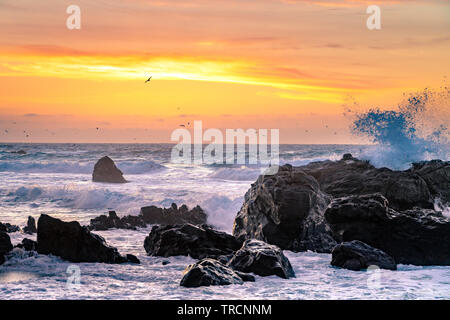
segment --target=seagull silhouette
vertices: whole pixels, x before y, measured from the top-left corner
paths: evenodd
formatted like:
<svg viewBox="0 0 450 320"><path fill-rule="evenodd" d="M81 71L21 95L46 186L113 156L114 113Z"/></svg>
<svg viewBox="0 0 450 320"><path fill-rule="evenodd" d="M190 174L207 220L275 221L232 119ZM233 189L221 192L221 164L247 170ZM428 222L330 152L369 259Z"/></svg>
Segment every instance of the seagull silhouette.
<svg viewBox="0 0 450 320"><path fill-rule="evenodd" d="M151 75L145 82L145 83L150 82L150 81L152 77Z"/></svg>
<svg viewBox="0 0 450 320"><path fill-rule="evenodd" d="M181 124L180 127L185 127L185 125L183 124Z"/></svg>

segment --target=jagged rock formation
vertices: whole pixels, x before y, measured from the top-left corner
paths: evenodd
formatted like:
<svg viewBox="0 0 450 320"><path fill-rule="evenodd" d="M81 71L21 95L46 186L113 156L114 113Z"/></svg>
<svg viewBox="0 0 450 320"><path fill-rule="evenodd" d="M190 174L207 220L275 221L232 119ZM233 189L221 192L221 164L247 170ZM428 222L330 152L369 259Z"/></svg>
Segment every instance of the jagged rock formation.
<svg viewBox="0 0 450 320"><path fill-rule="evenodd" d="M277 174L268 176L260 176L245 195L245 201L234 222L233 233L239 240L258 239L278 246L282 249L297 251L331 252L335 245L343 241L360 240L391 255L397 263L430 264L450 264L450 251L445 243L450 243L450 220L433 210L436 197L447 206L450 202L450 163L437 160L414 164L411 169L403 171L395 171L385 168L376 168L366 161L361 161L347 154L341 160L314 162L302 167L281 166ZM368 211L365 206L377 205L370 201L353 211L351 203L345 207L343 198L350 197L352 202L360 204L373 194L378 194L378 201L387 212L380 217L377 210ZM345 224L336 223L333 216L346 217ZM340 213L331 214L334 210ZM339 203L341 209L336 209ZM353 212L350 217L347 212Z"/></svg>

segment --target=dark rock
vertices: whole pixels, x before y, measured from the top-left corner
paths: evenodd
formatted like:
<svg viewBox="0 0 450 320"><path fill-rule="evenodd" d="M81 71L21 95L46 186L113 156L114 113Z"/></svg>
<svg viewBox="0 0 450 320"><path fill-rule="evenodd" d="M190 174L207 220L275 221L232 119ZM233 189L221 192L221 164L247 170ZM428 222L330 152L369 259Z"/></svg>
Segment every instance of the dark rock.
<svg viewBox="0 0 450 320"><path fill-rule="evenodd" d="M198 262L187 267L181 280L180 285L186 287L196 287L205 286L220 285L243 284L243 280L235 271L216 260L207 258L199 261Z"/></svg>
<svg viewBox="0 0 450 320"><path fill-rule="evenodd" d="M115 183L125 183L128 182L124 179L122 171L117 168L113 160L107 156L102 158L95 164L92 179L94 182Z"/></svg>
<svg viewBox="0 0 450 320"><path fill-rule="evenodd" d="M140 264L140 260L135 256L131 254L127 254L126 257L127 262L133 263L136 264Z"/></svg>
<svg viewBox="0 0 450 320"><path fill-rule="evenodd" d="M189 224L200 225L205 224L207 220L207 216L200 206L196 206L190 211L186 205L182 205L179 209L174 203L170 208L160 208L153 206L145 207L141 208L140 215L143 219L146 224L152 224L169 225L191 223Z"/></svg>
<svg viewBox="0 0 450 320"><path fill-rule="evenodd" d="M162 260L162 265L166 265L170 264L170 261L166 260L164 260L163 262Z"/></svg>
<svg viewBox="0 0 450 320"><path fill-rule="evenodd" d="M342 160L346 161L349 160L355 160L355 158L351 155L353 154L347 153L343 155Z"/></svg>
<svg viewBox="0 0 450 320"><path fill-rule="evenodd" d="M27 238L24 238L21 243L15 246L18 248L21 248L25 250L26 251L36 251L37 246L37 242Z"/></svg>
<svg viewBox="0 0 450 320"><path fill-rule="evenodd" d="M350 160L330 161L314 162L300 168L307 174L313 176L319 184L322 191L334 197L341 197L353 195L361 195L375 193L380 193L388 199L392 208L398 210L406 210L415 207L428 208L430 209L434 207L434 198L436 195L429 188L426 182L421 176L410 170L404 171L394 171L387 168L376 168L366 161L362 161L354 158ZM446 179L450 182L450 178Z"/></svg>
<svg viewBox="0 0 450 320"><path fill-rule="evenodd" d="M27 153L27 152L23 150L20 150L16 151L12 151L11 153L23 155L26 155Z"/></svg>
<svg viewBox="0 0 450 320"><path fill-rule="evenodd" d="M144 242L144 247L148 255L168 257L181 255L184 256L190 256L196 259L201 259L207 257L216 257L233 253L241 247L242 243L232 236L223 232L216 231L212 229L207 225L197 226L190 224L182 225L154 226L149 235Z"/></svg>
<svg viewBox="0 0 450 320"><path fill-rule="evenodd" d="M389 201L379 193L370 195L345 197L334 199L326 211L325 216L333 231L334 238L340 242L359 240L373 247L378 248L394 258L396 263L420 265L450 265L450 220L434 210L418 208L399 212L389 208Z"/></svg>
<svg viewBox="0 0 450 320"><path fill-rule="evenodd" d="M323 213L332 198L322 192L316 179L299 169L286 165L280 167L277 174L268 176L260 176L246 194L244 204L234 220L233 235L242 240L247 239L258 239L278 246L283 249L295 251L303 251L310 250L318 252L330 252L336 244L331 235L331 231L325 222Z"/></svg>
<svg viewBox="0 0 450 320"><path fill-rule="evenodd" d="M450 203L450 163L438 160L414 164L411 169L403 171L394 171L387 168L376 168L367 161L361 161L346 153L342 160L314 162L300 168L289 165L281 166L275 175L259 177L246 194L244 204L234 220L233 235L240 239L258 239L287 250L300 251L330 252L337 243L343 241L341 235L331 231L330 222L325 220L324 213L332 198L352 197L356 198L377 193L388 201L389 205L382 205L389 213L381 219L385 225L396 232L396 243L406 243L411 248L416 237L423 238L418 242L429 248L428 242L435 243L443 229L447 229L445 217L432 210L437 197L444 205ZM396 260L430 264L434 261L446 265L449 258L444 258L444 248L430 251L441 252L438 257L426 257L424 252L421 257L406 259L408 252L395 254L387 248L388 242L382 247L375 245L371 242L356 238L347 238L351 240L361 240L388 253ZM351 214L351 219L357 219L353 224L360 224L361 216L370 215L369 221L377 215L373 210L368 213L358 209L358 215ZM373 237L375 241L381 242L385 237L383 229L380 227L363 239ZM405 221L414 226L421 236L416 235L399 226L399 221ZM422 219L427 221L433 226L418 222ZM346 230L347 237L354 229ZM375 205L370 201L369 206ZM416 251L424 250L419 247ZM357 226L362 230L364 226ZM349 225L353 223L346 220Z"/></svg>
<svg viewBox="0 0 450 320"><path fill-rule="evenodd" d="M251 272L261 276L267 276L276 275L282 278L287 279L296 276L289 261L278 246L271 245L259 240L246 240L241 249L239 249L228 263L228 265L235 270L247 273Z"/></svg>
<svg viewBox="0 0 450 320"><path fill-rule="evenodd" d="M120 218L117 215L115 211L110 211L107 217L105 214L90 220L89 230L105 231L112 228L123 229L129 229L134 230L137 228L143 228L150 224L170 225L190 223L197 225L206 224L207 216L203 210L198 205L191 210L185 205L183 205L179 208L174 204L169 208L159 208L155 206L143 207L139 215L135 216L130 215Z"/></svg>
<svg viewBox="0 0 450 320"><path fill-rule="evenodd" d="M108 246L105 241L101 236L91 233L87 227L82 227L77 221L69 222L64 222L44 214L42 214L38 220L37 237L37 252L43 254L52 254L73 262L92 262L117 263L128 262L127 258L120 255L116 248Z"/></svg>
<svg viewBox="0 0 450 320"><path fill-rule="evenodd" d="M350 242L346 242L339 244L333 249L331 265L351 270L357 271L366 269L370 266L374 265L382 269L396 270L397 268L394 259L381 250L372 247L360 241L355 240Z"/></svg>
<svg viewBox="0 0 450 320"><path fill-rule="evenodd" d="M12 233L20 231L20 227L16 226L17 225L12 225L8 223L0 223L0 232Z"/></svg>
<svg viewBox="0 0 450 320"><path fill-rule="evenodd" d="M9 235L5 232L1 232L0 230L0 265L4 263L5 261L5 255L10 252L13 248Z"/></svg>
<svg viewBox="0 0 450 320"><path fill-rule="evenodd" d="M425 162L414 163L412 167L411 172L420 176L426 183L431 193L442 202L445 206L450 206L450 161L445 162L440 160L433 160Z"/></svg>
<svg viewBox="0 0 450 320"><path fill-rule="evenodd" d="M90 220L89 230L103 231L114 228L121 229L125 229L136 230L137 226L142 228L147 226L146 225L141 216L131 216L131 215L120 218L117 215L115 211L109 211L108 216L102 215Z"/></svg>
<svg viewBox="0 0 450 320"><path fill-rule="evenodd" d="M36 223L34 218L30 216L28 217L27 226L23 228L24 233L31 234L33 234L37 232Z"/></svg>
<svg viewBox="0 0 450 320"><path fill-rule="evenodd" d="M234 254L231 254L227 255L222 255L217 257L216 259L222 263L224 264L228 264L229 261L233 258Z"/></svg>
<svg viewBox="0 0 450 320"><path fill-rule="evenodd" d="M235 273L245 282L255 282L255 277L253 275L234 270Z"/></svg>

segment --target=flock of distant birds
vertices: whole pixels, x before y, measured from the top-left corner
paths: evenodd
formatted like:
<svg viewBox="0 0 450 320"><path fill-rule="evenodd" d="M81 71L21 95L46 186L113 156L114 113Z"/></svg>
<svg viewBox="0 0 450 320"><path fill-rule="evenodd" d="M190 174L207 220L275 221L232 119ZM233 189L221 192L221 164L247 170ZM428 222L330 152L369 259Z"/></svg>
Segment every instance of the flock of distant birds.
<svg viewBox="0 0 450 320"><path fill-rule="evenodd" d="M23 130L23 131L25 138L29 138L31 135L31 133L26 131L27 130ZM178 126L186 128L190 126L190 122L187 122L187 124L181 124ZM144 83L148 83L151 81L152 77L151 75ZM9 130L5 128L4 132L5 134L9 134ZM96 131L100 131L100 127L95 127ZM51 135L55 135L55 133L50 131ZM305 130L305 133L309 133L309 130ZM180 106L176 109L179 111L180 110ZM16 123L18 122L13 122L14 125L18 124ZM337 132L334 132L334 135L337 135ZM324 127L328 128L328 124ZM134 140L137 140L135 137ZM45 130L48 131L48 129Z"/></svg>

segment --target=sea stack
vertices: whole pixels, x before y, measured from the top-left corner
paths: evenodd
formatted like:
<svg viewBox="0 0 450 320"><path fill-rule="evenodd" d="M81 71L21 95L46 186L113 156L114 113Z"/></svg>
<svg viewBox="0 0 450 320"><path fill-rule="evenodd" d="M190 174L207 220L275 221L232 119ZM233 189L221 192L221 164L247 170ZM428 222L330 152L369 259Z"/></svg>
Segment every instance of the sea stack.
<svg viewBox="0 0 450 320"><path fill-rule="evenodd" d="M124 179L122 171L118 169L113 160L107 156L103 156L95 165L92 177L92 181L96 182L111 183L125 183L128 182Z"/></svg>

